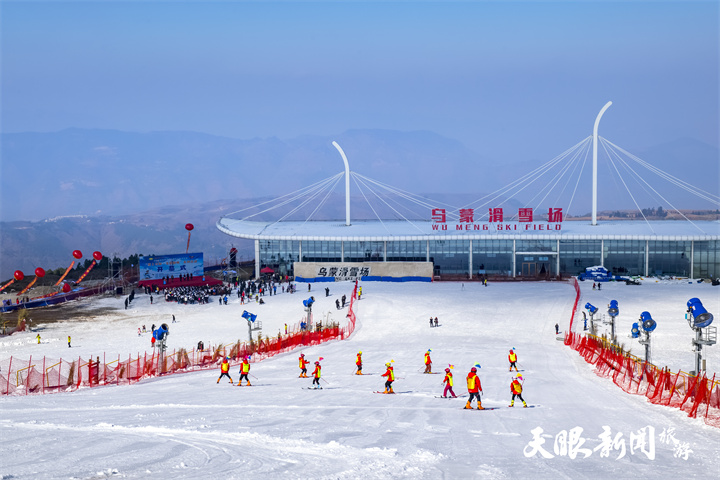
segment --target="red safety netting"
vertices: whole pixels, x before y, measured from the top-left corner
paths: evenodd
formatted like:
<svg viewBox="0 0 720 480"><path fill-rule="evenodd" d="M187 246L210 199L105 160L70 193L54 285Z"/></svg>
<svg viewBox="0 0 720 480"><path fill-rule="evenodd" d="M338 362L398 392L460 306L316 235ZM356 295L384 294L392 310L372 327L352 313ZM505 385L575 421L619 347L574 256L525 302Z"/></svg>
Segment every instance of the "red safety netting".
<svg viewBox="0 0 720 480"><path fill-rule="evenodd" d="M145 378L194 371L216 369L224 357L231 357L231 363L237 364L246 356L250 356L253 363L299 347L316 345L333 340L344 340L353 333L356 323L355 305L357 282L351 296L346 326L333 325L324 327L317 326L314 331L301 331L275 337L265 337L251 343L240 342L217 345L201 350L176 349L162 356L156 351L123 357L111 358L102 357L52 360L47 358L22 360L15 357L0 362L0 395L19 395L53 393L106 385L127 385Z"/></svg>
<svg viewBox="0 0 720 480"><path fill-rule="evenodd" d="M595 336L568 332L565 337L565 344L575 350L589 363L595 366L595 371L598 376L609 378L627 393L645 396L651 403L680 409L693 418L703 418L706 424L720 428L720 382L715 380L715 375L710 379L704 375L697 377L684 372L675 373L665 369L661 369L623 351L615 345Z"/></svg>

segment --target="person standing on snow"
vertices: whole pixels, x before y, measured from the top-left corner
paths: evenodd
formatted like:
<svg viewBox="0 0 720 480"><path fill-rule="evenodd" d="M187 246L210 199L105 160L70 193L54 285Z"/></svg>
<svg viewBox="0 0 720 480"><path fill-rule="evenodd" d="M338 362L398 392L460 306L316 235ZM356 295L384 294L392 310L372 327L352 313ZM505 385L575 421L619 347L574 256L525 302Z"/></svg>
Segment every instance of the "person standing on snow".
<svg viewBox="0 0 720 480"><path fill-rule="evenodd" d="M71 348L71 336L68 336L68 347Z"/></svg>
<svg viewBox="0 0 720 480"><path fill-rule="evenodd" d="M453 376L449 367L445 369L446 374L442 383L446 385L443 394L443 398L447 398L448 390L453 398L457 398L453 390Z"/></svg>
<svg viewBox="0 0 720 480"><path fill-rule="evenodd" d="M424 356L425 370L423 373L427 374L432 373L431 368L432 362L430 357L431 349L428 349Z"/></svg>
<svg viewBox="0 0 720 480"><path fill-rule="evenodd" d="M301 374L300 372L299 378L307 378L307 364L309 363L305 358L304 354L302 352L299 357L299 367L301 370Z"/></svg>
<svg viewBox="0 0 720 480"><path fill-rule="evenodd" d="M243 378L247 381L247 386L251 386L250 382L248 377L250 368L249 359L246 355L241 364L239 373L240 375L240 379L237 386L242 386L242 382Z"/></svg>
<svg viewBox="0 0 720 480"><path fill-rule="evenodd" d="M315 361L315 368L313 372L312 371L313 379L312 385L315 385L315 388L322 388L319 382L320 382L321 374L321 366L319 361Z"/></svg>
<svg viewBox="0 0 720 480"><path fill-rule="evenodd" d="M478 368L472 367L467 377L467 386L469 394L470 395L465 407L465 409L472 409L471 403L474 397L477 401L477 410L485 410L481 403L480 392L482 392L482 389L480 381L476 373Z"/></svg>
<svg viewBox="0 0 720 480"><path fill-rule="evenodd" d="M509 369L510 372L514 367L517 373L518 370L516 363L517 361L517 356L514 352L512 348L511 350L510 348L508 358L510 364Z"/></svg>
<svg viewBox="0 0 720 480"><path fill-rule="evenodd" d="M510 387L511 388L512 398L509 407L513 407L516 395L523 403L524 408L527 408L527 405L523 398L521 394L523 389L522 385L523 377L519 373L513 380Z"/></svg>
<svg viewBox="0 0 720 480"><path fill-rule="evenodd" d="M429 320L430 327L432 328L434 326L433 317L431 316Z"/></svg>
<svg viewBox="0 0 720 480"><path fill-rule="evenodd" d="M558 333L559 335L559 326L557 322L555 325L556 336Z"/></svg>
<svg viewBox="0 0 720 480"><path fill-rule="evenodd" d="M389 394L393 394L395 393L392 388L392 384L395 379L394 370L391 363L386 363L387 371L381 376L387 377L387 381L385 383L385 391L382 393Z"/></svg>
<svg viewBox="0 0 720 480"><path fill-rule="evenodd" d="M229 383L233 384L233 381L229 374L229 357L225 357L222 362L220 367L221 369L221 374L216 383L219 383L223 376L227 376L229 380Z"/></svg>
<svg viewBox="0 0 720 480"><path fill-rule="evenodd" d="M362 351L357 352L356 364L357 368L356 375L362 375Z"/></svg>

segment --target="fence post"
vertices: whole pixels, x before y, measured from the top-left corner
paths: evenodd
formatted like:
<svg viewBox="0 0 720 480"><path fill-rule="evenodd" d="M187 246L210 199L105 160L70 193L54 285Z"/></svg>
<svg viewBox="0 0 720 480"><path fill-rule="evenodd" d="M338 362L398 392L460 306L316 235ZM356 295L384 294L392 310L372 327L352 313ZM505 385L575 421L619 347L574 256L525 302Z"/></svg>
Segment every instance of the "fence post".
<svg viewBox="0 0 720 480"><path fill-rule="evenodd" d="M6 390L8 396L10 394L9 390L9 386L10 378L12 370L12 357L13 359L12 355L10 358L10 363L9 363L7 379L6 386Z"/></svg>
<svg viewBox="0 0 720 480"><path fill-rule="evenodd" d="M30 359L28 365L26 381L25 380L25 385L26 395L28 395L29 387L29 382L30 370L32 363L32 356L31 354Z"/></svg>
<svg viewBox="0 0 720 480"><path fill-rule="evenodd" d="M43 359L43 363L42 378L42 394L46 393L45 392L44 390L45 388L45 362L46 358L44 355Z"/></svg>
<svg viewBox="0 0 720 480"><path fill-rule="evenodd" d="M58 371L58 391L60 391L61 379L62 357L60 360Z"/></svg>

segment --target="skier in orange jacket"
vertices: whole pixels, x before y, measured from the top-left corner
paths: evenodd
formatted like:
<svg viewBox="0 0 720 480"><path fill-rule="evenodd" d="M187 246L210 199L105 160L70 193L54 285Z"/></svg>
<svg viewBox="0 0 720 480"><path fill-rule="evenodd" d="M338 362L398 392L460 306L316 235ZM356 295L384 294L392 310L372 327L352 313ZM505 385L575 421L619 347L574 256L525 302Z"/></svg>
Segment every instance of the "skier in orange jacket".
<svg viewBox="0 0 720 480"><path fill-rule="evenodd" d="M424 356L425 370L423 373L432 373L431 370L432 361L430 357L431 349L428 349Z"/></svg>
<svg viewBox="0 0 720 480"><path fill-rule="evenodd" d="M477 401L477 410L485 410L481 403L480 392L482 392L482 389L480 381L476 373L478 368L472 367L467 377L467 385L468 391L470 395L465 407L465 409L472 409L471 403L474 397Z"/></svg>
<svg viewBox="0 0 720 480"><path fill-rule="evenodd" d="M299 367L301 370L301 374L300 372L299 378L307 378L307 364L309 363L305 358L304 354L302 353L301 352L299 359Z"/></svg>
<svg viewBox="0 0 720 480"><path fill-rule="evenodd" d="M225 357L222 362L220 366L221 370L221 374L216 383L219 383L220 379L222 379L223 376L227 376L229 379L229 383L233 384L233 381L229 374L229 357Z"/></svg>
<svg viewBox="0 0 720 480"><path fill-rule="evenodd" d="M510 364L509 371L512 371L512 368L515 368L516 372L518 371L517 364L516 366L517 358L517 354L514 353L513 349L510 349L509 353L508 358Z"/></svg>
<svg viewBox="0 0 720 480"><path fill-rule="evenodd" d="M509 407L513 407L516 395L523 403L524 408L527 408L527 405L523 398L521 394L523 389L522 385L523 377L519 373L513 380L510 387L512 395L511 403L510 403Z"/></svg>
<svg viewBox="0 0 720 480"><path fill-rule="evenodd" d="M392 384L395 379L394 371L391 363L386 363L387 370L382 376L387 378L385 385L385 391L380 393L392 394L396 393L392 390Z"/></svg>
<svg viewBox="0 0 720 480"><path fill-rule="evenodd" d="M357 352L356 364L357 368L356 375L362 375L362 351Z"/></svg>

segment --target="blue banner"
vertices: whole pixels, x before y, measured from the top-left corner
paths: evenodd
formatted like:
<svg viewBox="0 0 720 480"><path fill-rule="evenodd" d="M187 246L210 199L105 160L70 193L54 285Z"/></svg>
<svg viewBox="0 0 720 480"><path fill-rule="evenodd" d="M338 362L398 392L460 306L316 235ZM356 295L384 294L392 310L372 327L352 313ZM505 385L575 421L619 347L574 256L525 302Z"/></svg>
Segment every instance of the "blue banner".
<svg viewBox="0 0 720 480"><path fill-rule="evenodd" d="M184 254L149 256L139 257L139 266L140 280L160 280L164 278L178 278L190 274L194 277L202 277L203 273L203 253L188 253Z"/></svg>

